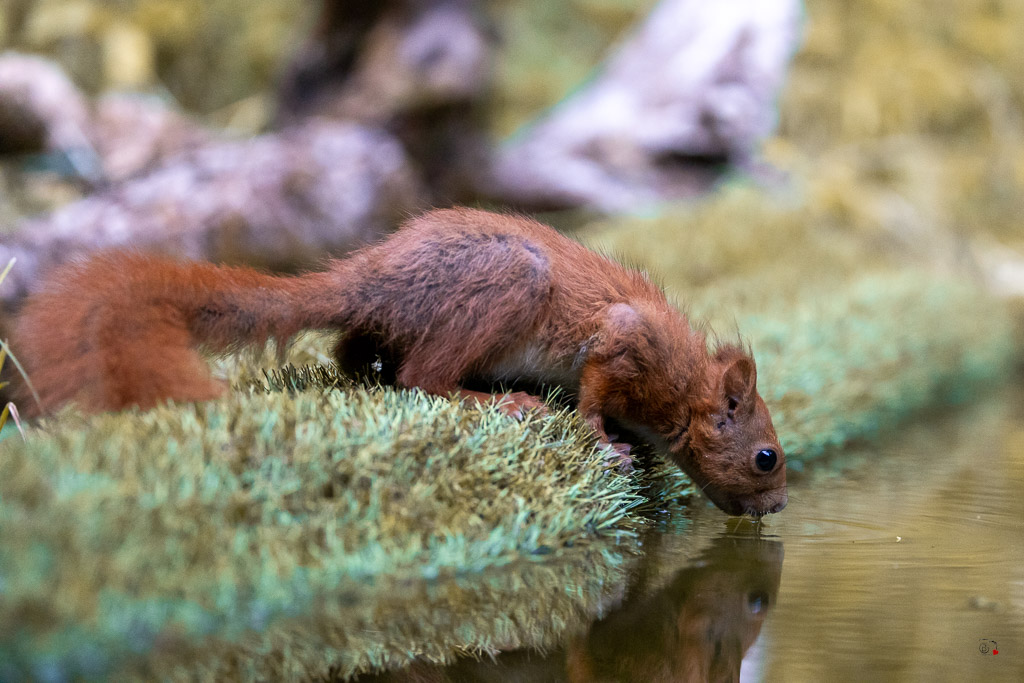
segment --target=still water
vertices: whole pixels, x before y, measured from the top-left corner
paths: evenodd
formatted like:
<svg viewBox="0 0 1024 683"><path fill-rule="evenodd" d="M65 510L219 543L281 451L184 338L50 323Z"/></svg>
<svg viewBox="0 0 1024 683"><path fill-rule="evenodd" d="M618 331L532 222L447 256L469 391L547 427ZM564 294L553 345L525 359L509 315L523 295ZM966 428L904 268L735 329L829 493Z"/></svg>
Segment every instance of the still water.
<svg viewBox="0 0 1024 683"><path fill-rule="evenodd" d="M970 407L923 419L871 449L852 449L791 478L789 508L759 524L724 516L700 504L683 518L663 520L643 538L643 554L617 599L588 628L547 651L511 651L483 661L468 658L449 667L421 666L367 679L379 681L959 681L1024 681L1024 392L1015 389Z"/></svg>

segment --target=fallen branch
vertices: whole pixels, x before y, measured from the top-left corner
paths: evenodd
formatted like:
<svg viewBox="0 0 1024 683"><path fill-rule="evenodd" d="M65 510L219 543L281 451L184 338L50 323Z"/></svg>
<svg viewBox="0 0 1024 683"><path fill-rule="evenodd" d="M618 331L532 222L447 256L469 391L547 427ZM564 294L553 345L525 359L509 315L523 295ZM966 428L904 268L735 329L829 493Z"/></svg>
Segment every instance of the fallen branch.
<svg viewBox="0 0 1024 683"><path fill-rule="evenodd" d="M386 133L349 123L312 120L300 127L242 142L217 142L180 156L154 172L77 201L44 217L23 222L17 233L0 242L0 263L17 256L18 264L0 291L5 307L13 309L42 271L86 251L119 246L133 246L192 258L231 263L247 263L275 269L295 269L369 241L389 231L400 218L419 205L421 190L401 145Z"/></svg>

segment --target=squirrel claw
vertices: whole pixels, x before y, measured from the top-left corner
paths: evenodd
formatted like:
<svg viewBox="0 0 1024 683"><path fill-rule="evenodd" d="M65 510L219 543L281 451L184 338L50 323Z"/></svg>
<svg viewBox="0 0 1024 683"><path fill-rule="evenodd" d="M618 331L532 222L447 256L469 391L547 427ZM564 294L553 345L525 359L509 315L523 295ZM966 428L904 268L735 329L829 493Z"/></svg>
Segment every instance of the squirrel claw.
<svg viewBox="0 0 1024 683"><path fill-rule="evenodd" d="M549 414L546 404L536 397L524 392L512 392L498 397L498 408L504 413L518 420L522 420L528 411L534 411L541 415Z"/></svg>
<svg viewBox="0 0 1024 683"><path fill-rule="evenodd" d="M613 452L612 456L605 460L605 468L616 468L622 473L629 473L634 470L633 459L630 454L632 448L630 444L620 443L619 442L606 444Z"/></svg>

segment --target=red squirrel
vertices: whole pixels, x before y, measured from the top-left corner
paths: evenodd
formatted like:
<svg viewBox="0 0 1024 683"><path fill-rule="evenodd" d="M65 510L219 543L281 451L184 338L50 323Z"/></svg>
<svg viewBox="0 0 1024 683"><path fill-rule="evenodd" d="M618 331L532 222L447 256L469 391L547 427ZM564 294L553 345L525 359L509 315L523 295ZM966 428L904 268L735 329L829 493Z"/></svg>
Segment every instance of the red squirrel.
<svg viewBox="0 0 1024 683"><path fill-rule="evenodd" d="M527 380L565 387L576 395L578 410L600 439L625 457L630 447L611 443L605 424L610 418L648 438L684 470L715 504L727 513L759 516L781 510L786 505L785 457L756 384L755 360L736 345L723 345L710 353L704 334L695 331L644 273L625 267L530 219L459 208L423 213L380 242L328 263L326 271L279 277L247 268L183 262L134 252L107 252L59 267L29 299L16 322L14 345L47 411L71 401L90 411L115 410L130 406L150 407L164 400L205 400L225 394L226 386L214 378L198 349L222 352L274 338L283 344L304 329L340 330L335 356L341 368L363 367L380 354L397 362L397 385L484 402L493 395L462 388L469 379L490 381ZM540 400L521 391L497 397L509 414L544 406Z"/></svg>

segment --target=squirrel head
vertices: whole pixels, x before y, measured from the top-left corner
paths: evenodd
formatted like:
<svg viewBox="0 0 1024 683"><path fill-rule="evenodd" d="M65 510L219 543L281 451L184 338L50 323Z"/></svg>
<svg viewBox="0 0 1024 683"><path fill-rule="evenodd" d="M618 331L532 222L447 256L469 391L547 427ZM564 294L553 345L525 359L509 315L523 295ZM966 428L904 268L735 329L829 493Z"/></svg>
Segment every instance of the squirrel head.
<svg viewBox="0 0 1024 683"><path fill-rule="evenodd" d="M787 503L785 456L775 431L767 408L756 388L756 367L753 359L737 346L727 345L720 348L710 359L701 396L690 404L689 426L669 448L672 458L719 508L730 514L759 516L780 511Z"/></svg>
<svg viewBox="0 0 1024 683"><path fill-rule="evenodd" d="M668 304L645 306L621 303L610 306L606 313L605 336L600 353L603 365L605 408L610 415L626 419L649 430L666 444L671 459L682 468L718 507L729 514L759 516L781 510L787 502L785 457L766 406L756 389L756 368L753 358L736 345L724 345L709 356L704 335L691 330L684 317Z"/></svg>

